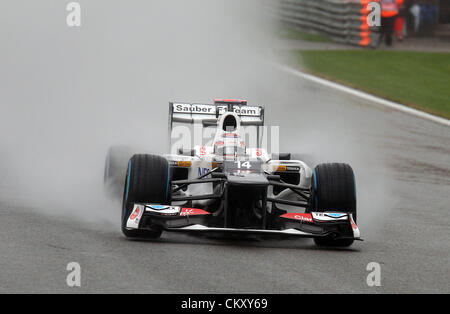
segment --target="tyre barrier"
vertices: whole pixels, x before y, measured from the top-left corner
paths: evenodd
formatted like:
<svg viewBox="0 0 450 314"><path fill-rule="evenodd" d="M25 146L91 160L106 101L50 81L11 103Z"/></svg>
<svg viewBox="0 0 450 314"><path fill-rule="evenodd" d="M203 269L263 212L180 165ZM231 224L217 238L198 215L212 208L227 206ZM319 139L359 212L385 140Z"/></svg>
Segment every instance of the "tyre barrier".
<svg viewBox="0 0 450 314"><path fill-rule="evenodd" d="M373 48L377 47L379 39L379 34L376 27L369 27L368 20L368 16L372 10L368 7L369 3L378 2L380 0L277 0L275 4L275 10L278 17L282 23L298 28L305 32L325 34L333 40L337 42Z"/></svg>

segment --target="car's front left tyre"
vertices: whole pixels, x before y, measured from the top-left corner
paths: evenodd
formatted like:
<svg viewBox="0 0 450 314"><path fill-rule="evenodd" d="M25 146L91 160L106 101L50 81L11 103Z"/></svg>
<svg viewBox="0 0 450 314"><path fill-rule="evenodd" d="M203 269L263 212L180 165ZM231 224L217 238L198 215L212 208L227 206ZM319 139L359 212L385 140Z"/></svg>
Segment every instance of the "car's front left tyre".
<svg viewBox="0 0 450 314"><path fill-rule="evenodd" d="M327 163L325 164L319 164L314 170L311 182L311 199L309 211L319 212L334 211L347 213L352 215L353 219L356 223L357 214L356 205L356 189L353 169L348 164L340 163ZM324 247L348 247L352 245L354 241L353 239L335 239L332 237L325 237L323 238L315 238L314 240L317 246Z"/></svg>

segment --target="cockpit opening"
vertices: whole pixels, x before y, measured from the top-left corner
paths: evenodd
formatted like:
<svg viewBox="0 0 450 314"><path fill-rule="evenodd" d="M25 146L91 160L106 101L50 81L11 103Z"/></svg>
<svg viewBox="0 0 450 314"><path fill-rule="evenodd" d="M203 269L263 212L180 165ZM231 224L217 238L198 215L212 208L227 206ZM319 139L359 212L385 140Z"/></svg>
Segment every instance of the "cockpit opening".
<svg viewBox="0 0 450 314"><path fill-rule="evenodd" d="M231 115L229 115L225 117L223 123L223 131L224 131L228 132L235 131L237 127L237 122L235 116Z"/></svg>

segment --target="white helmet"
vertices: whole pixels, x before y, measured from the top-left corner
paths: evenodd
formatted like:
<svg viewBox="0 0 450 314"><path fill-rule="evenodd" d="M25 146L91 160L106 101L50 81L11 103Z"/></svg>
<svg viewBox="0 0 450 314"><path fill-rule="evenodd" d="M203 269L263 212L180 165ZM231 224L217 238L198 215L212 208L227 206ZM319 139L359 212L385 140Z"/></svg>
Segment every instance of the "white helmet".
<svg viewBox="0 0 450 314"><path fill-rule="evenodd" d="M229 157L242 156L246 154L246 146L244 141L241 141L237 133L223 133L223 137L221 140L217 140L214 146L214 153L220 156Z"/></svg>

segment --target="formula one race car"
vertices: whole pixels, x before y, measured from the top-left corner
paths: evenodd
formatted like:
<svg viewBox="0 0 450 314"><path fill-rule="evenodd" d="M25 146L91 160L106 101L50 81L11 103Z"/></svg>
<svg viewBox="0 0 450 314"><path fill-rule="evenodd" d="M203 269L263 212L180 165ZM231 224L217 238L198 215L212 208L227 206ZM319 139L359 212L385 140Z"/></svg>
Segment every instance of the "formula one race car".
<svg viewBox="0 0 450 314"><path fill-rule="evenodd" d="M108 185L115 180L125 181L123 188L122 231L127 238L158 238L163 231L192 233L196 234L269 237L283 238L298 237L313 238L318 246L348 247L361 236L356 223L356 199L354 173L350 165L339 163L318 164L313 171L301 160L291 160L291 153L281 153L272 155L260 147L247 147L243 131L245 127L255 127L259 146L260 142L260 129L264 124L264 107L248 106L246 101L230 100L216 100L214 104L169 103L169 123L171 135L175 124L192 125L198 122L205 128L213 127L215 136L211 145L198 145L191 149L178 148L177 154L169 154L161 156L146 154L133 155L126 166L123 155L117 147L109 149L105 171L105 180Z"/></svg>

